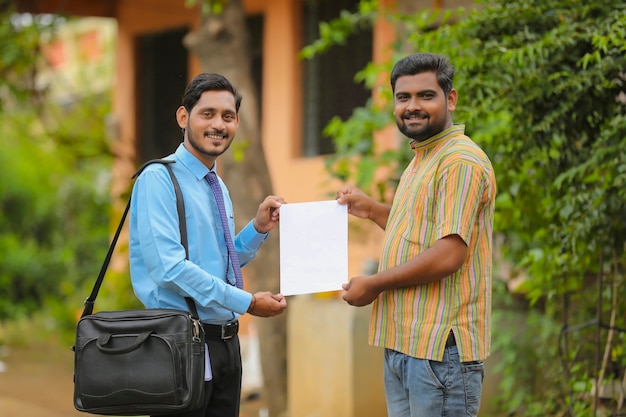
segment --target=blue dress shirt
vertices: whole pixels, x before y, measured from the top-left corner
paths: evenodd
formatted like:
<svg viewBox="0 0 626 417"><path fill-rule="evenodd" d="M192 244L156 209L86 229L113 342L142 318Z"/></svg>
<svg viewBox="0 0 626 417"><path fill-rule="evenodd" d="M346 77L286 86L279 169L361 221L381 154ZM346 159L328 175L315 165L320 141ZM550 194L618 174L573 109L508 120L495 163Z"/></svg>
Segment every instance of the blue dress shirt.
<svg viewBox="0 0 626 417"><path fill-rule="evenodd" d="M188 296L195 300L201 320L213 324L224 324L247 312L253 295L228 283L234 281L233 267L228 265L228 254L218 209L210 188L205 177L210 170L181 144L174 153L166 158L177 162L170 165L180 185L185 205L188 238L189 260L181 243L175 193L172 182L165 167L160 164L149 165L136 180L133 190L130 212L130 269L132 285L136 295L146 308L170 308L188 310L183 297ZM220 178L231 233L242 268L252 259L269 234L258 234L251 221L234 237L233 206L227 189Z"/></svg>

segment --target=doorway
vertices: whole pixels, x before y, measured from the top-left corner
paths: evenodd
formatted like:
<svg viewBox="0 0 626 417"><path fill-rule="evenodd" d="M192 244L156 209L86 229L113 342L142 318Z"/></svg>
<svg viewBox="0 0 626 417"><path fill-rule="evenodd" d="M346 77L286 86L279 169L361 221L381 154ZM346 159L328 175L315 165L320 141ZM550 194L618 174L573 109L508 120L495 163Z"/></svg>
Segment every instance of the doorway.
<svg viewBox="0 0 626 417"><path fill-rule="evenodd" d="M188 80L188 53L183 44L183 38L188 32L189 28L177 28L175 29L139 36L137 40L137 71L135 75L137 88L137 138L138 154L141 162L166 156L174 152L176 148L182 141L182 134L177 124L175 113L179 105Z"/></svg>

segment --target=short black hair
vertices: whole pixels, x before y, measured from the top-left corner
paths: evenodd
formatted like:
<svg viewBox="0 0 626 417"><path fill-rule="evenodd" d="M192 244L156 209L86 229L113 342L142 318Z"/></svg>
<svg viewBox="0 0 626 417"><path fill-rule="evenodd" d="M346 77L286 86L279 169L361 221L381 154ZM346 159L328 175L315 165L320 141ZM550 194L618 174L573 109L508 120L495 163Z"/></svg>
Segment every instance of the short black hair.
<svg viewBox="0 0 626 417"><path fill-rule="evenodd" d="M228 91L232 93L235 99L236 111L238 114L242 98L242 97L228 79L222 75L215 73L202 73L193 78L191 82L187 86L183 95L181 105L190 113L199 100L202 94L206 91Z"/></svg>
<svg viewBox="0 0 626 417"><path fill-rule="evenodd" d="M398 78L405 75L414 75L425 72L436 72L438 83L446 95L450 93L453 88L454 68L451 64L449 58L444 56L431 53L415 53L399 60L394 66L390 77L392 92L395 92L395 85Z"/></svg>

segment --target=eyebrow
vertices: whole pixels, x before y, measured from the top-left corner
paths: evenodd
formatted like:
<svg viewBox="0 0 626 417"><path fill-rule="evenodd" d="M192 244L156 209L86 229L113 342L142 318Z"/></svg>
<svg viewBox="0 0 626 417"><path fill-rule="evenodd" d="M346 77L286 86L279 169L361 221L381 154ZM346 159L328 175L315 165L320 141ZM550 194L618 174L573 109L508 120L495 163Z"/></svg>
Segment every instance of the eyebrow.
<svg viewBox="0 0 626 417"><path fill-rule="evenodd" d="M228 108L221 110L215 107L210 107L206 106L208 107L202 107L197 110L200 112L207 112L207 111L211 112L215 112L228 113L237 114L237 113L234 109Z"/></svg>
<svg viewBox="0 0 626 417"><path fill-rule="evenodd" d="M421 95L429 93L437 94L437 90L435 89L425 89L416 92L417 95ZM395 96L402 95L411 95L412 93L404 91L397 91L395 94Z"/></svg>

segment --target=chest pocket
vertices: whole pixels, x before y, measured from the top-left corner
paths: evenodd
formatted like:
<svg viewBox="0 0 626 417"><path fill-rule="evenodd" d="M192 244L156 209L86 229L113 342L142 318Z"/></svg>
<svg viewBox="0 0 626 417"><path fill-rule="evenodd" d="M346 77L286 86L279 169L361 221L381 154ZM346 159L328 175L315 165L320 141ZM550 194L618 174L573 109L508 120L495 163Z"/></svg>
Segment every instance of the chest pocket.
<svg viewBox="0 0 626 417"><path fill-rule="evenodd" d="M407 226L403 232L403 238L422 247L430 247L434 241L433 236L436 236L436 196L434 184L430 181L426 183L421 183L416 180L413 184L420 184L417 188L411 184L407 184L410 188L405 189L406 197L403 201L404 206L404 216L407 216L404 223Z"/></svg>

